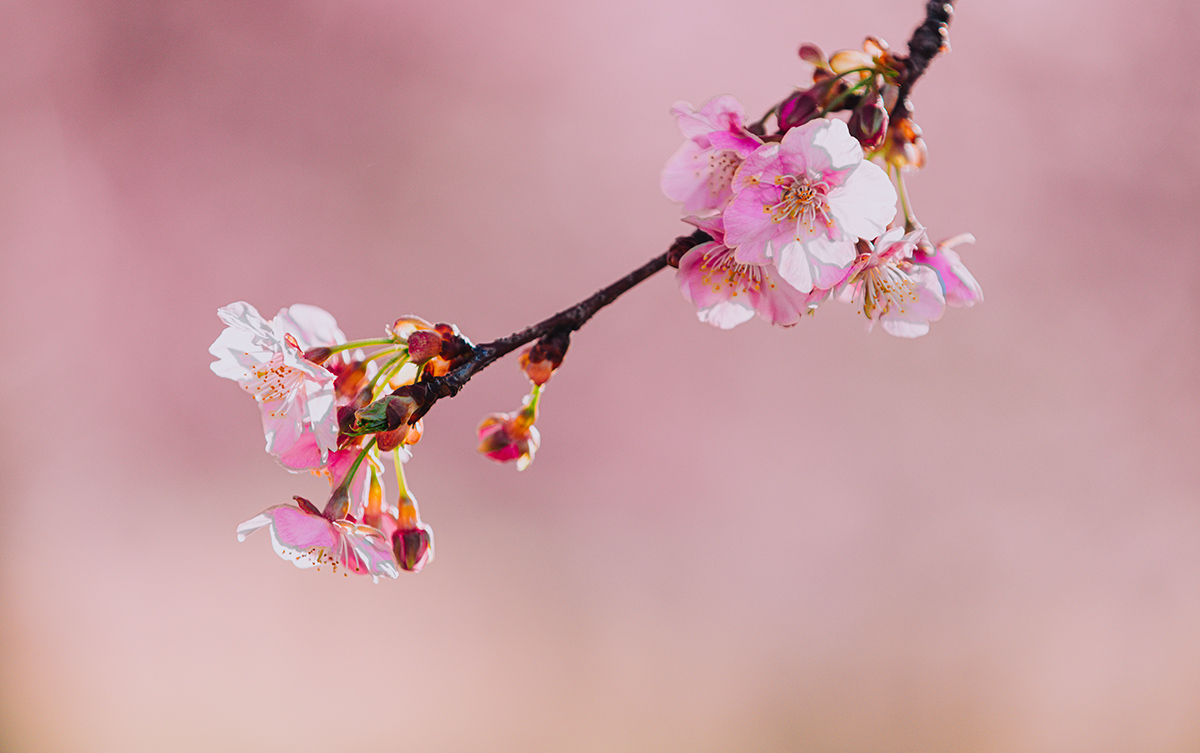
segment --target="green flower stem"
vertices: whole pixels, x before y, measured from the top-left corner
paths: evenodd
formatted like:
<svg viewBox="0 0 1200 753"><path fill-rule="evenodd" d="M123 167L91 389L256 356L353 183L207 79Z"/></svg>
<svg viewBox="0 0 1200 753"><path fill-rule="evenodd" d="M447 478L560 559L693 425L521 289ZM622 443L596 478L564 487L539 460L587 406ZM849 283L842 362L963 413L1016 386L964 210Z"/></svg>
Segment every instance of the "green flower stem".
<svg viewBox="0 0 1200 753"><path fill-rule="evenodd" d="M359 468L371 449L376 445L377 437L373 437L362 449L347 474L339 488L348 493L349 488Z"/></svg>
<svg viewBox="0 0 1200 753"><path fill-rule="evenodd" d="M914 214L912 213L906 187L901 168L889 166L889 170L894 170L898 193L905 219L905 226L906 232L911 232L918 224Z"/></svg>
<svg viewBox="0 0 1200 753"><path fill-rule="evenodd" d="M393 375L408 362L407 353L407 349L397 353L381 367L377 373L372 379L367 388L371 391L372 401L376 398L375 390L380 383L386 385Z"/></svg>
<svg viewBox="0 0 1200 753"><path fill-rule="evenodd" d="M353 341L341 344L327 346L331 354L355 348L364 347L395 345L399 344L395 340L388 338L379 338L375 339L368 339ZM380 355L378 353L371 357Z"/></svg>
<svg viewBox="0 0 1200 753"><path fill-rule="evenodd" d="M847 88L847 89L832 100L820 111L819 116L823 117L833 110L844 101L848 98L853 95L865 86L870 89L873 89L875 85L875 76L879 73L873 68L858 68L838 75L838 79L852 73L864 71L869 71L874 74Z"/></svg>
<svg viewBox="0 0 1200 753"><path fill-rule="evenodd" d="M397 447L392 451L397 481L396 481L399 493L399 499L403 500L409 496L407 490L403 459L401 457L401 447Z"/></svg>

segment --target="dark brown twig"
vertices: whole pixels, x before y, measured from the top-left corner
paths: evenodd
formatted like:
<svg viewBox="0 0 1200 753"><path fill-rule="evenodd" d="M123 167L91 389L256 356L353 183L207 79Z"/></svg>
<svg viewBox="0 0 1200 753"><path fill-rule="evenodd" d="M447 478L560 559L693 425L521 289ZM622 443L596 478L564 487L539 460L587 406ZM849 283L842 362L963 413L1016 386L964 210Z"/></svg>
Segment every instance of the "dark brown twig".
<svg viewBox="0 0 1200 753"><path fill-rule="evenodd" d="M905 69L899 88L896 102L890 115L892 121L911 115L912 109L908 96L913 85L925 72L933 58L948 44L948 26L953 15L953 0L928 0L926 7L926 19L914 32L908 43L908 55L905 59Z"/></svg>

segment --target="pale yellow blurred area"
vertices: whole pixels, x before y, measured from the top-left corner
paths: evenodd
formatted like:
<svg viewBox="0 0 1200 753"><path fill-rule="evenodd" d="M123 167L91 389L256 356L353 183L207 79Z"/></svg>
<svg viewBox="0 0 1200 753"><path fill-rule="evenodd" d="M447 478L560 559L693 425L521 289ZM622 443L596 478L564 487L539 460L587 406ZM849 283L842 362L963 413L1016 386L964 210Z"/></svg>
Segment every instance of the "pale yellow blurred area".
<svg viewBox="0 0 1200 753"><path fill-rule="evenodd" d="M959 250L987 294L977 308L951 311L920 341L866 333L851 307L830 304L790 331L755 321L727 333L700 324L667 272L644 283L582 329L542 400L542 450L524 474L476 454L474 427L487 412L516 410L527 388L512 358L495 365L431 413L407 474L438 545L426 572L380 584L289 567L261 533L239 545L235 525L296 494L321 499L322 481L288 474L265 454L255 405L208 369L218 306L246 299L268 316L296 301L327 307L350 337L375 337L402 313L455 323L476 342L505 335L575 302L661 252L687 228L658 188L659 170L680 143L669 106L731 92L757 115L806 79L795 49L808 40L832 52L875 34L902 48L924 3L666 2L447 4L372 1L215 4L54 1L6 4L0 46L0 310L5 358L0 396L0 749L8 753L357 750L1179 753L1200 750L1200 274L1195 226L1200 184L1200 82L1193 59L1200 14L1193 2L960 3L951 46L914 90L931 164L909 181L916 212L935 239L971 231L979 242Z"/></svg>

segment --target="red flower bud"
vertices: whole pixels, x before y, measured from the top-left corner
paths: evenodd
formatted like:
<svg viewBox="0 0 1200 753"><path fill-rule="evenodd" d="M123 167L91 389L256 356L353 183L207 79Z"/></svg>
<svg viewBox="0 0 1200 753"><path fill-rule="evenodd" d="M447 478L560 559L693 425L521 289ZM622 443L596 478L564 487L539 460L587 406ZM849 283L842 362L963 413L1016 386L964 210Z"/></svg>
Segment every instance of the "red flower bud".
<svg viewBox="0 0 1200 753"><path fill-rule="evenodd" d="M422 365L436 356L440 355L443 344L442 336L437 332L430 330L417 330L410 335L407 340L410 360L418 365Z"/></svg>
<svg viewBox="0 0 1200 753"><path fill-rule="evenodd" d="M431 527L418 520L409 527L398 528L392 535L392 544L395 557L400 567L406 571L413 572L419 572L433 557L433 536Z"/></svg>
<svg viewBox="0 0 1200 753"><path fill-rule="evenodd" d="M809 89L798 90L780 104L777 113L780 131L784 132L811 120L818 116L821 106L821 99L828 87L824 86L815 86Z"/></svg>
<svg viewBox="0 0 1200 753"><path fill-rule="evenodd" d="M888 116L882 96L877 95L863 101L852 113L848 123L849 133L858 140L864 149L869 151L878 147L883 141L887 131Z"/></svg>

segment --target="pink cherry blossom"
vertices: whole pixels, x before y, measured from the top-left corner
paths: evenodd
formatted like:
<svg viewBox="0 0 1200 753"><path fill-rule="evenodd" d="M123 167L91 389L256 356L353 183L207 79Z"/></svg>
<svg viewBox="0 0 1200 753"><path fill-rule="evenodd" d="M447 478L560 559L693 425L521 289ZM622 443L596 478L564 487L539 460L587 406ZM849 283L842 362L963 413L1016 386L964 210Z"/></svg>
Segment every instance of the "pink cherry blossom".
<svg viewBox="0 0 1200 753"><path fill-rule="evenodd" d="M700 320L722 329L729 329L750 319L756 313L771 324L794 326L809 308L809 295L798 291L780 277L774 263L752 264L737 261L733 250L726 246L723 222L720 216L706 218L690 218L686 220L709 234L714 240L694 246L681 258L676 276L682 294L697 307Z"/></svg>
<svg viewBox="0 0 1200 753"><path fill-rule="evenodd" d="M261 528L269 526L273 548L280 557L300 568L330 565L335 573L340 569L360 575L371 575L376 582L380 576L398 578L399 569L388 541L379 530L347 519L332 521L324 517L309 501L296 496L298 507L283 505L274 506L237 527L238 541L244 541L248 535Z"/></svg>
<svg viewBox="0 0 1200 753"><path fill-rule="evenodd" d="M540 435L534 424L536 420L538 404L543 386L535 385L530 395L525 397L523 409L513 413L493 413L485 417L477 429L480 441L479 452L499 463L516 462L517 471L523 471L531 464L540 445Z"/></svg>
<svg viewBox="0 0 1200 753"><path fill-rule="evenodd" d="M946 304L953 307L969 307L983 300L982 288L962 262L954 247L963 243L975 243L975 238L970 234L962 234L939 242L935 248L926 243L919 245L913 256L914 262L928 266L936 272L943 288Z"/></svg>
<svg viewBox="0 0 1200 753"><path fill-rule="evenodd" d="M737 262L758 264L774 261L782 278L801 292L830 288L845 276L846 267L855 259L855 240L879 236L895 214L896 192L882 168L863 159L862 146L849 133L845 123L835 119L816 119L787 131L781 142L763 145L745 159L734 176L733 199L724 212L727 245L736 249Z"/></svg>
<svg viewBox="0 0 1200 753"><path fill-rule="evenodd" d="M762 144L761 140L746 130L744 110L740 102L734 97L726 95L711 100L696 112L688 102L677 102L671 110L686 140L668 162L662 173L661 186L668 198L682 203L687 214L705 214L720 211L732 197L731 180L742 159Z"/></svg>
<svg viewBox="0 0 1200 753"><path fill-rule="evenodd" d="M211 364L212 371L219 376L237 381L260 404L267 451L292 471L315 467L323 463L327 452L335 448L338 434L334 376L329 370L304 358L304 352L313 347L345 343L345 338L328 312L314 306L298 304L282 311L269 323L249 303L237 302L218 310L218 315L227 326L208 351L219 359Z"/></svg>
<svg viewBox="0 0 1200 753"><path fill-rule="evenodd" d="M932 268L912 263L913 251L925 236L923 228L905 234L903 228L894 228L886 232L871 244L863 243L867 250L855 260L839 290L839 299L856 303L868 320L868 331L878 321L885 331L897 337L914 338L927 334L930 322L939 320L944 312L945 302L940 282Z"/></svg>

